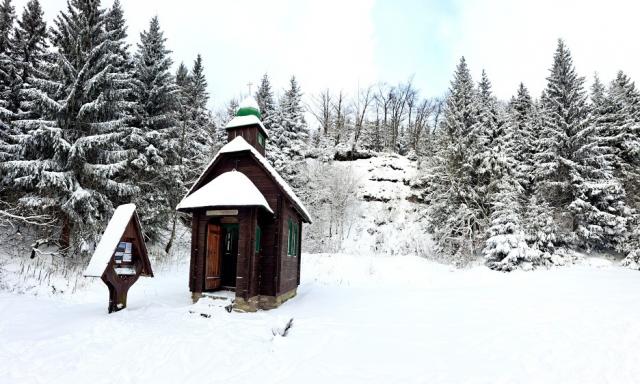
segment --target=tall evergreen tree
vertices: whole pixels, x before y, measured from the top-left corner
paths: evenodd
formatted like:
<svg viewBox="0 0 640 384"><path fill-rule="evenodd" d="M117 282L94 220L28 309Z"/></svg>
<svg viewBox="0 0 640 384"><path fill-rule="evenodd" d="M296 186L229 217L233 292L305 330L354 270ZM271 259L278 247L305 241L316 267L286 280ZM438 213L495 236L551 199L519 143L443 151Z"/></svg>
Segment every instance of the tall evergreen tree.
<svg viewBox="0 0 640 384"><path fill-rule="evenodd" d="M606 93L601 83L597 90L594 86L592 99L596 116L595 124L599 130L600 135L607 138L612 159L613 173L616 178L622 185L625 195L625 201L630 210L627 220L626 242L620 247L628 255L623 263L640 270L640 135L640 95L634 84L624 72L620 71L612 82Z"/></svg>
<svg viewBox="0 0 640 384"><path fill-rule="evenodd" d="M303 94L295 76L292 76L289 83L289 88L285 91L284 96L281 101L281 107L283 115L283 121L286 131L291 132L302 138L306 138L307 132L307 127L304 115L305 110L302 103L302 98Z"/></svg>
<svg viewBox="0 0 640 384"><path fill-rule="evenodd" d="M198 54L191 71L190 81L188 89L189 101L195 108L202 110L207 108L207 103L209 99L209 95L207 91L207 81L204 74L204 68L202 58L200 54Z"/></svg>
<svg viewBox="0 0 640 384"><path fill-rule="evenodd" d="M462 265L467 263L474 257L483 238L488 214L483 211L484 207L479 203L482 199L473 187L474 183L474 172L472 164L472 155L469 150L468 141L477 122L477 101L476 91L465 59L461 58L454 75L446 102L442 124L437 132L437 148L433 159L431 174L428 175L426 201L430 204L427 211L429 227L433 233L436 243L436 253L442 258L450 258L455 264Z"/></svg>
<svg viewBox="0 0 640 384"><path fill-rule="evenodd" d="M527 226L524 221L527 198L525 186L531 186L525 174L531 170L527 161L531 157L530 138L531 101L527 91L521 84L517 97L512 100L507 122L503 124L499 119L495 99L487 96L488 80L483 80L480 84L481 105L480 110L485 110L481 115L480 121L485 121L485 125L492 133L489 147L484 157L491 166L483 166L484 171L483 178L488 185L486 189L491 225L488 229L486 245L483 251L489 267L504 271L509 271L519 267L528 268L546 263L543 253L535 247L530 248L526 234ZM477 194L482 195L483 188Z"/></svg>
<svg viewBox="0 0 640 384"><path fill-rule="evenodd" d="M182 183L177 195L182 196L187 192L188 187L193 184L202 171L213 151L216 127L210 112L207 108L207 104L209 97L207 90L207 83L204 73L204 69L201 56L197 55L191 74L183 63L180 64L176 73L176 84L179 90L178 97L178 122L180 130L178 152L178 159ZM164 251L169 252L175 237L178 214L174 212L169 240Z"/></svg>
<svg viewBox="0 0 640 384"><path fill-rule="evenodd" d="M475 109L477 116L471 130L466 138L466 149L470 157L471 168L469 172L472 179L472 185L476 192L478 208L482 211L489 212L487 199L495 187L491 184L496 178L496 174L501 172L499 163L504 155L502 152L504 148L498 145L498 141L503 133L503 120L498 110L498 103L491 89L491 84L485 71L483 69L475 100Z"/></svg>
<svg viewBox="0 0 640 384"><path fill-rule="evenodd" d="M536 151L536 143L537 141L535 115L535 107L527 88L521 83L518 88L517 95L513 98L508 107L507 119L506 124L513 136L512 144L512 155L516 164L515 175L527 195L531 195L533 186L532 174L535 167L534 158Z"/></svg>
<svg viewBox="0 0 640 384"><path fill-rule="evenodd" d="M268 131L272 122L277 106L274 97L270 81L268 76L269 75L265 73L262 78L258 89L255 95L255 98L257 102L261 112L262 120L263 124Z"/></svg>
<svg viewBox="0 0 640 384"><path fill-rule="evenodd" d="M189 70L186 65L182 61L179 65L175 75L176 79L176 83L181 89L181 93L186 97L185 93L189 83Z"/></svg>
<svg viewBox="0 0 640 384"><path fill-rule="evenodd" d="M191 71L185 73L186 67L180 66L176 75L176 82L180 89L181 101L182 124L181 131L181 148L180 157L185 170L186 187L192 184L197 178L213 153L213 148L216 143L216 125L210 112L207 107L209 96L207 89L207 82L204 72L202 57L198 54Z"/></svg>
<svg viewBox="0 0 640 384"><path fill-rule="evenodd" d="M13 150L10 137L11 129L9 122L13 119L14 115L12 111L11 99L13 80L16 76L15 69L10 54L10 43L9 39L13 25L13 21L15 16L14 9L9 0L4 0L0 5L0 162L9 160L13 158ZM0 187L7 177L0 172ZM0 198L6 192L6 188L0 188Z"/></svg>
<svg viewBox="0 0 640 384"><path fill-rule="evenodd" d="M11 39L11 35L14 27L15 13L15 9L12 5L10 0L3 0L0 6L0 125L4 125L7 129L7 122L13 118L13 114L11 102L12 89L15 87L14 82L17 77L16 69L13 61L11 55L13 48Z"/></svg>
<svg viewBox="0 0 640 384"><path fill-rule="evenodd" d="M70 246L77 251L89 251L106 216L112 212L115 203L126 200L138 190L129 181L122 178L127 162L126 155L117 144L125 137L122 112L129 107L120 95L126 92L126 86L110 64L115 60L111 43L105 30L105 12L96 0L70 0L66 11L57 16L52 31L52 42L56 48L54 65L49 68L49 81L33 80L38 92L33 92L38 98L35 103L44 117L39 126L22 139L22 159L1 164L3 170L10 173L14 188L25 190L21 203L25 206L47 211L57 216L62 224L60 243L63 248Z"/></svg>
<svg viewBox="0 0 640 384"><path fill-rule="evenodd" d="M48 33L43 10L38 0L30 0L25 7L20 19L18 20L14 35L12 39L14 48L12 55L18 72L17 85L13 98L14 110L19 114L15 117L23 121L19 125L29 125L30 121L40 117L33 102L37 101L35 83L46 80L51 66L51 55L48 51Z"/></svg>
<svg viewBox="0 0 640 384"><path fill-rule="evenodd" d="M13 25L15 18L15 7L11 4L11 0L3 0L0 6L0 53L7 53L11 51L11 33L13 29Z"/></svg>
<svg viewBox="0 0 640 384"><path fill-rule="evenodd" d="M601 120L600 126L604 129L603 135L607 135L613 148L613 164L615 176L623 183L627 196L629 205L635 209L640 211L640 93L636 90L635 85L621 70L612 82L606 95L602 91L600 112L599 116Z"/></svg>
<svg viewBox="0 0 640 384"><path fill-rule="evenodd" d="M180 164L180 130L177 122L180 91L170 70L172 63L170 56L171 51L166 48L166 38L161 30L158 18L154 17L150 20L149 29L141 33L134 60L134 89L137 106L134 117L135 125L129 145L136 153L136 158L131 162L133 175L137 180L142 192L137 197L136 202L141 208L141 220L146 229L146 234L153 240L158 240L173 216L174 210L181 196L181 186L183 182Z"/></svg>
<svg viewBox="0 0 640 384"><path fill-rule="evenodd" d="M624 196L624 190L612 179L610 165L607 156L610 151L590 120L583 86L584 80L576 74L570 52L560 39L554 58L543 101L544 126L540 143L544 150L536 155L537 167L535 172L539 188L546 202L554 208L556 217L563 223L560 227L562 234L560 241L567 245L580 245L589 248L598 245L608 248L616 247L626 222L624 218L624 204L621 200Z"/></svg>
<svg viewBox="0 0 640 384"><path fill-rule="evenodd" d="M121 72L128 72L132 71L133 64L129 52L130 45L128 44L126 40L128 36L126 22L123 10L119 0L115 0L112 6L106 14L106 18L105 27L110 39L113 43L117 60L112 64Z"/></svg>
<svg viewBox="0 0 640 384"><path fill-rule="evenodd" d="M267 156L277 170L282 173L284 177L295 184L294 179L298 172L297 162L303 159L307 150L308 140L308 130L306 121L304 116L305 110L302 101L303 93L294 75L290 80L288 88L280 100L278 110L273 113L273 118L270 124L269 140L267 142Z"/></svg>

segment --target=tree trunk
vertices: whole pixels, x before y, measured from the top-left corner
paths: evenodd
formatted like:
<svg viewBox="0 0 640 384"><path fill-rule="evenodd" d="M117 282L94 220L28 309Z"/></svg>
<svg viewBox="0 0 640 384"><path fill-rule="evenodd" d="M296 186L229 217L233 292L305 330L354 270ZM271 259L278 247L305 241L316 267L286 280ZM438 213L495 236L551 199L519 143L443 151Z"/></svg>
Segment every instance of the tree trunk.
<svg viewBox="0 0 640 384"><path fill-rule="evenodd" d="M71 243L71 238L72 224L68 216L63 213L63 217L62 228L60 238L60 250L61 254L65 255L68 253Z"/></svg>
<svg viewBox="0 0 640 384"><path fill-rule="evenodd" d="M174 212L173 217L172 228L169 240L165 248L165 252L168 254L172 246L173 242L175 238L177 219L178 214Z"/></svg>

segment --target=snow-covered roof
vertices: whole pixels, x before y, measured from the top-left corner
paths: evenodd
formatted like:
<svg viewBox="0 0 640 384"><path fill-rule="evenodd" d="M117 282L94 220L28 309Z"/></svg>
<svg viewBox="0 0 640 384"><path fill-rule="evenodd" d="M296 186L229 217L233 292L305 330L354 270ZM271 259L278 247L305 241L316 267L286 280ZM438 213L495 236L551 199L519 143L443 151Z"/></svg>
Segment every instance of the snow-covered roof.
<svg viewBox="0 0 640 384"><path fill-rule="evenodd" d="M133 204L125 204L117 207L102 236L87 267L84 272L84 276L93 277L101 277L110 261L121 239L128 224L135 212L136 206Z"/></svg>
<svg viewBox="0 0 640 384"><path fill-rule="evenodd" d="M257 124L262 130L265 135L267 135L266 129L258 117L254 115L246 115L244 116L237 116L232 119L225 127L225 129L230 129L245 126L253 125Z"/></svg>
<svg viewBox="0 0 640 384"><path fill-rule="evenodd" d="M222 174L217 177L191 194L186 196L178 205L176 209L188 209L221 206L260 206L273 213L264 196L247 176L240 172L234 170Z"/></svg>
<svg viewBox="0 0 640 384"><path fill-rule="evenodd" d="M259 152L242 137L238 136L221 148L207 166L196 182L192 186L185 196L186 199L193 191L195 187L199 185L202 179L209 169L217 161L221 154L245 151L250 151L257 160L272 177L299 209L307 221L311 223L312 219L311 216L302 202L296 195L288 184Z"/></svg>

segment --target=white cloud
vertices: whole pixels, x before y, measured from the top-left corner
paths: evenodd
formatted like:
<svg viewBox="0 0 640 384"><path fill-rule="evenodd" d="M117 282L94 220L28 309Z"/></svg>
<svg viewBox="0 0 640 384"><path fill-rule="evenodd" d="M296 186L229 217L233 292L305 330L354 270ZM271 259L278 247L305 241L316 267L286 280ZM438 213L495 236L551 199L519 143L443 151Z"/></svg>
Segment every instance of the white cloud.
<svg viewBox="0 0 640 384"><path fill-rule="evenodd" d="M596 70L603 80L610 81L620 68L636 79L640 79L640 51L637 44L640 3L626 0L590 1L545 0L531 1L495 0L459 0L458 5L459 17L455 18L452 37L452 53L457 57L465 55L477 79L482 68L486 69L498 96L506 99L514 93L520 81L524 81L536 98L543 89L558 38L563 38L571 50L577 70L590 83Z"/></svg>

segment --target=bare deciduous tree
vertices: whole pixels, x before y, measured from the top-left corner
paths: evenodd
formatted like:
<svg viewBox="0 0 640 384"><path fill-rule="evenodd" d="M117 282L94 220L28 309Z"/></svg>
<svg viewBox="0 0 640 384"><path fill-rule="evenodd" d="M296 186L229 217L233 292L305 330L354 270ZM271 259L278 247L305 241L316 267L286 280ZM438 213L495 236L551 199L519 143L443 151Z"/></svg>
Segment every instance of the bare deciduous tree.
<svg viewBox="0 0 640 384"><path fill-rule="evenodd" d="M354 133L353 144L352 149L355 149L360 139L366 120L368 109L373 100L373 95L372 86L369 86L363 90L359 90L356 100L355 107L355 118Z"/></svg>
<svg viewBox="0 0 640 384"><path fill-rule="evenodd" d="M312 96L312 105L310 105L308 109L314 116L320 125L321 132L326 136L330 132L333 119L332 106L333 102L331 94L328 88L326 90L317 95Z"/></svg>
<svg viewBox="0 0 640 384"><path fill-rule="evenodd" d="M339 144L343 138L347 137L347 116L348 112L347 108L346 97L343 91L340 91L334 102L332 106L334 114L334 123L333 125L334 129L333 133L334 145Z"/></svg>

